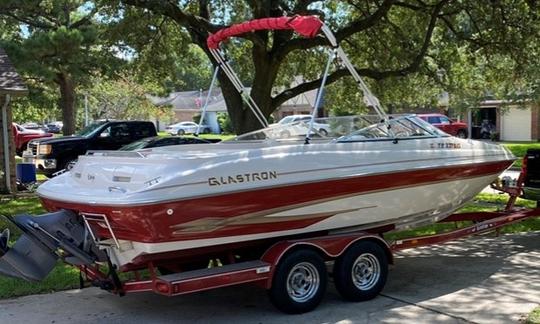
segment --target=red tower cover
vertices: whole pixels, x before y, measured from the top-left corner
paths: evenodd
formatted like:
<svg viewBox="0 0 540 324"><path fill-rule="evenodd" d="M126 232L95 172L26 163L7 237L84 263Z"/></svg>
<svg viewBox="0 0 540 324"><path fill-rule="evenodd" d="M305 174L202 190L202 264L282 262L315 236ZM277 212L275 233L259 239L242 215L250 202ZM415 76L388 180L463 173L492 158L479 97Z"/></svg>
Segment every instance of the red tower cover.
<svg viewBox="0 0 540 324"><path fill-rule="evenodd" d="M293 17L263 18L233 25L227 28L222 29L215 33L210 35L207 40L207 44L210 49L217 49L220 43L221 42L231 37L259 30L280 30L291 29L303 36L308 37L313 37L319 33L322 23L317 16L295 16Z"/></svg>

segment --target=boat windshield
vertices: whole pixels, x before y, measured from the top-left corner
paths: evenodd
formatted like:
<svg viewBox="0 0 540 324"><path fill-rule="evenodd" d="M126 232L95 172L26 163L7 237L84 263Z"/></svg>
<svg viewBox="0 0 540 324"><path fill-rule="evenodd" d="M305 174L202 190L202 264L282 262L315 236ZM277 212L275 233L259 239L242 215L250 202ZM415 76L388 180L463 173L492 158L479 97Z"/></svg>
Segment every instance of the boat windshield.
<svg viewBox="0 0 540 324"><path fill-rule="evenodd" d="M290 123L283 123L273 124L266 128L240 135L228 141L240 141L263 140L295 141L304 140L309 130L309 122L301 121ZM310 139L323 139L327 137L329 130L329 125L314 123L313 129L310 133Z"/></svg>
<svg viewBox="0 0 540 324"><path fill-rule="evenodd" d="M369 122L372 121L370 125L363 127L359 127L348 134L338 137L337 141L341 142L374 140L414 138L425 137L441 137L450 136L423 120L413 115L407 116L392 116L387 123L373 121L373 118L379 118L376 116L365 116L361 117L363 121Z"/></svg>
<svg viewBox="0 0 540 324"><path fill-rule="evenodd" d="M436 128L430 124L414 115L392 115L387 123L382 123L377 115L360 115L358 116L351 116L320 118L314 120L313 127L310 132L310 139L315 140L334 140L340 142L377 140L401 138L440 137L449 135ZM229 142L260 140L295 141L304 140L309 130L310 125L309 121L300 121L286 124L281 123L277 124L273 124L266 128L241 135L229 140ZM390 124L390 131L387 129Z"/></svg>

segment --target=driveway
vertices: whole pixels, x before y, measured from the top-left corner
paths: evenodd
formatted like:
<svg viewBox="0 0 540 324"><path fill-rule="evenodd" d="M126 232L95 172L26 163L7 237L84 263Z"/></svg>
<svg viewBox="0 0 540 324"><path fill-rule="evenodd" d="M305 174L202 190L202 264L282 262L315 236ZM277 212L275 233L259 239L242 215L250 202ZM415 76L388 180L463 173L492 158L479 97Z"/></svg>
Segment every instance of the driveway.
<svg viewBox="0 0 540 324"><path fill-rule="evenodd" d="M202 323L371 323L375 322L394 323L516 323L540 303L540 231L521 235L485 236L466 239L443 245L408 250L396 254L395 266L391 268L387 285L382 294L372 301L361 303L350 303L342 301L331 284L323 302L315 311L300 315L284 315L275 310L267 300L265 291L252 286L232 287L177 297L169 298L148 293L134 294L120 298L94 288L62 292L0 301L0 323Z"/></svg>

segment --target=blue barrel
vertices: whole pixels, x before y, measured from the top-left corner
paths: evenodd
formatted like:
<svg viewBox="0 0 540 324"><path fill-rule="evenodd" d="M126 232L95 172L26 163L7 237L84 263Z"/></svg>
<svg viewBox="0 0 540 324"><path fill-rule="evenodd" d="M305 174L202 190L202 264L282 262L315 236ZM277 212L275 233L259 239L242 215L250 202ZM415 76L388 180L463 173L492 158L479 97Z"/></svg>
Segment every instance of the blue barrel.
<svg viewBox="0 0 540 324"><path fill-rule="evenodd" d="M36 169L34 164L30 163L20 163L16 165L16 177L19 182L24 184L25 183L31 183L36 182Z"/></svg>

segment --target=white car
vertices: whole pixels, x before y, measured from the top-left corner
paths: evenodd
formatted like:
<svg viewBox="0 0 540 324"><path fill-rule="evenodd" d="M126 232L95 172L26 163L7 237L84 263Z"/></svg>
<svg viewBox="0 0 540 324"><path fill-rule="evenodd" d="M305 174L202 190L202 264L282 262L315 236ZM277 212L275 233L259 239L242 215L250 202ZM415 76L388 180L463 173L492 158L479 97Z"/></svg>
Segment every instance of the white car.
<svg viewBox="0 0 540 324"><path fill-rule="evenodd" d="M291 115L283 118L277 123L276 124L272 124L271 126L278 125L283 125L298 122L305 122L308 126L311 120L311 115ZM322 123L315 121L314 120L313 127L320 135L327 136L330 132L330 126L327 124Z"/></svg>
<svg viewBox="0 0 540 324"><path fill-rule="evenodd" d="M168 133L172 135L176 135L193 134L197 132L197 130L198 124L193 122L189 122L185 121L187 122L181 122L171 125L167 126L165 131ZM202 133L207 134L205 133L210 133L211 129L208 125L201 125L199 132Z"/></svg>

